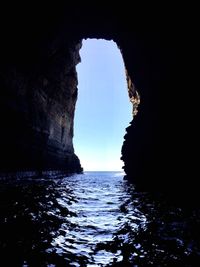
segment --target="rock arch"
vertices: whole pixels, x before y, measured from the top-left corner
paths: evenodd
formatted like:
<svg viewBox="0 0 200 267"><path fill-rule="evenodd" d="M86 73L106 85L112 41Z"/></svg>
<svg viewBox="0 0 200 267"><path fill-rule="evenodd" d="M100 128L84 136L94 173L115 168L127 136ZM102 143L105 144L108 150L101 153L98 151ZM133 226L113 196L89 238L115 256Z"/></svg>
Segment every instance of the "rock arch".
<svg viewBox="0 0 200 267"><path fill-rule="evenodd" d="M77 92L77 80L75 66L79 60L80 41L84 38L96 38L113 39L118 45L122 53L129 78L139 90L141 98L141 103L138 115L127 130L122 151L122 157L125 163L125 170L128 175L139 187L152 188L158 190L188 189L188 183L183 181L182 176L186 174L191 178L190 183L191 190L195 189L196 181L192 174L196 167L195 158L191 161L191 147L195 139L191 132L195 125L191 122L190 131L186 124L191 104L188 99L189 83L193 73L184 67L190 63L189 34L185 29L183 17L176 20L177 12L166 15L166 10L159 15L139 9L130 9L125 5L120 7L118 11L111 6L72 5L66 4L42 6L34 6L29 3L29 7L19 6L5 9L4 16L1 17L1 42L0 85L1 89L0 108L1 134L0 142L1 152L0 170L33 169L40 165L46 168L68 169L72 172L81 170L78 158L74 155L72 142L71 138L73 134L73 116ZM67 98L67 102L62 101Z"/></svg>

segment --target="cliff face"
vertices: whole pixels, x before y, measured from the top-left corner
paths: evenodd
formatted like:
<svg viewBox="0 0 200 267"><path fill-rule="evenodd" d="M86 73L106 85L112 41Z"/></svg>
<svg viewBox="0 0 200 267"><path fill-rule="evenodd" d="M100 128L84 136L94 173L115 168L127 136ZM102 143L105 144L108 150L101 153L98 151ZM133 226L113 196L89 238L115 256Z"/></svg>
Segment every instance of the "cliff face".
<svg viewBox="0 0 200 267"><path fill-rule="evenodd" d="M38 61L38 63L29 65L25 63L21 66L14 63L1 71L1 87L0 110L2 126L0 145L2 157L1 162L1 170L6 170L10 171L14 170L55 169L63 169L69 172L80 172L81 168L79 160L74 153L72 140L73 134L74 114L77 97L77 81L76 64L80 62L79 51L81 44L79 43L66 44L63 50L54 51L52 58L49 57L47 62Z"/></svg>
<svg viewBox="0 0 200 267"><path fill-rule="evenodd" d="M79 60L78 52L82 38L103 38L108 40L112 39L118 44L123 56L128 77L138 90L141 100L138 113L128 129L122 151L122 157L125 163L125 170L130 180L140 187L148 189L164 190L171 191L195 190L197 185L196 174L198 165L191 148L197 147L198 139L196 133L194 105L189 99L191 95L195 95L195 71L193 61L196 57L194 39L182 13L176 12L175 8L167 10L160 9L159 13L146 12L142 9L133 8L123 5L113 7L108 5L86 5L80 6L67 3L60 5L37 6L29 3L29 7L21 6L6 9L1 19L1 37L0 88L1 92L0 105L1 135L0 141L1 153L0 169L6 169L33 168L37 166L41 168L63 168L80 171L79 161L74 154L72 142L74 107L77 95L77 82L75 66ZM190 180L189 187L182 177L186 175Z"/></svg>

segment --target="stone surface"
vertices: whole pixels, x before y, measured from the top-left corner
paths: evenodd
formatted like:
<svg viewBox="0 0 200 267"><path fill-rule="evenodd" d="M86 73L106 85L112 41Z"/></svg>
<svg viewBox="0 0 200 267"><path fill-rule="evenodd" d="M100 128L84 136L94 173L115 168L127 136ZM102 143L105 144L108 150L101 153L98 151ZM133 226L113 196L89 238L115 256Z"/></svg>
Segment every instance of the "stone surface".
<svg viewBox="0 0 200 267"><path fill-rule="evenodd" d="M4 87L1 86L1 121L3 127L1 133L2 137L0 142L1 146L1 151L3 155L1 161L1 169L10 171L14 170L33 169L64 169L70 172L81 172L81 168L79 160L75 154L72 142L73 134L74 114L77 97L77 75L75 67L80 60L79 51L81 44L77 43L76 45L66 44L64 49L58 51L54 51L53 57L48 59L42 67L40 64L28 69L21 69L16 65L11 65L11 67L3 69L1 73L2 77L1 81Z"/></svg>
<svg viewBox="0 0 200 267"><path fill-rule="evenodd" d="M69 3L57 5L35 5L21 6L18 2L17 6L3 10L1 18L0 79L0 88L1 92L0 105L1 136L0 140L1 154L0 169L21 168L31 168L37 166L51 168L66 166L70 169L75 169L70 162L74 163L80 171L78 160L73 161L74 155L72 142L74 105L76 101L77 85L75 66L79 60L78 52L82 38L103 38L108 40L113 39L118 45L121 50L128 75L138 90L141 98L138 114L128 129L122 151L122 156L125 163L125 170L130 180L142 188L180 192L186 190L192 192L197 188L199 172L198 162L193 149L198 152L197 115L195 102L196 84L195 77L197 77L195 62L197 54L195 35L190 30L190 25L183 12L176 11L175 7L164 8L157 12L147 9L126 5L115 6L92 4L74 5ZM187 13L190 12L187 6Z"/></svg>

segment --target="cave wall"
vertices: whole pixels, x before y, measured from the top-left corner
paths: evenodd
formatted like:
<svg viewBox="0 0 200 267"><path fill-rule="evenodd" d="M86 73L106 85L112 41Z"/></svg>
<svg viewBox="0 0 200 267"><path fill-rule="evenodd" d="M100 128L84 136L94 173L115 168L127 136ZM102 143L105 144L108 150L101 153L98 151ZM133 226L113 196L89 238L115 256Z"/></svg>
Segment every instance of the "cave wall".
<svg viewBox="0 0 200 267"><path fill-rule="evenodd" d="M81 42L71 43L66 42L64 47L53 52L53 56L49 55L45 61L39 61L35 62L24 58L17 60L13 63L1 69L1 82L0 117L2 126L0 143L1 151L1 161L0 166L2 171L40 170L64 170L70 173L82 171L78 157L74 153L73 143L72 142L73 136L74 114L77 97L77 79L76 66L80 60L79 51L81 46Z"/></svg>
<svg viewBox="0 0 200 267"><path fill-rule="evenodd" d="M5 10L6 17L1 17L2 39L0 52L1 56L1 128L1 145L2 151L1 170L5 166L9 169L13 164L16 168L22 165L28 167L38 160L38 165L56 168L65 159L67 154L74 157L72 143L74 106L76 101L77 85L75 66L78 61L78 49L83 38L103 38L108 40L113 39L118 45L122 53L128 74L141 95L141 101L138 114L128 127L122 151L122 158L125 163L125 170L129 179L140 188L181 192L189 189L194 190L197 185L196 173L198 164L192 149L196 146L198 139L195 135L197 123L193 123L194 116L193 105L188 97L195 93L193 60L195 53L194 39L189 27L189 23L185 18L184 13L174 7L158 8L159 12L134 6L130 8L126 5L110 5L86 4L80 5L70 3L44 6L30 5ZM43 162L39 160L37 154L45 154ZM190 181L183 179L185 174ZM64 130L62 139L62 126Z"/></svg>

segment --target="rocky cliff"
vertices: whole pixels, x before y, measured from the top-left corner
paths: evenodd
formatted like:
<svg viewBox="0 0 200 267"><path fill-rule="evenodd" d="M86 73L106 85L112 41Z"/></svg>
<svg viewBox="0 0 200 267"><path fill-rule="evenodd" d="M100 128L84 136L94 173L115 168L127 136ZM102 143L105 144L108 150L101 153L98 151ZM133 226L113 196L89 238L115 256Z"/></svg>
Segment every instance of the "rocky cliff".
<svg viewBox="0 0 200 267"><path fill-rule="evenodd" d="M44 170L57 169L64 170L68 172L81 172L82 170L78 157L74 153L73 142L72 144L73 134L74 114L77 97L77 82L76 64L80 62L79 51L82 43L66 43L63 49L53 51L45 61L31 62L25 62L17 61L5 67L1 70L1 87L0 110L2 127L0 144L1 150L1 171L26 170Z"/></svg>

